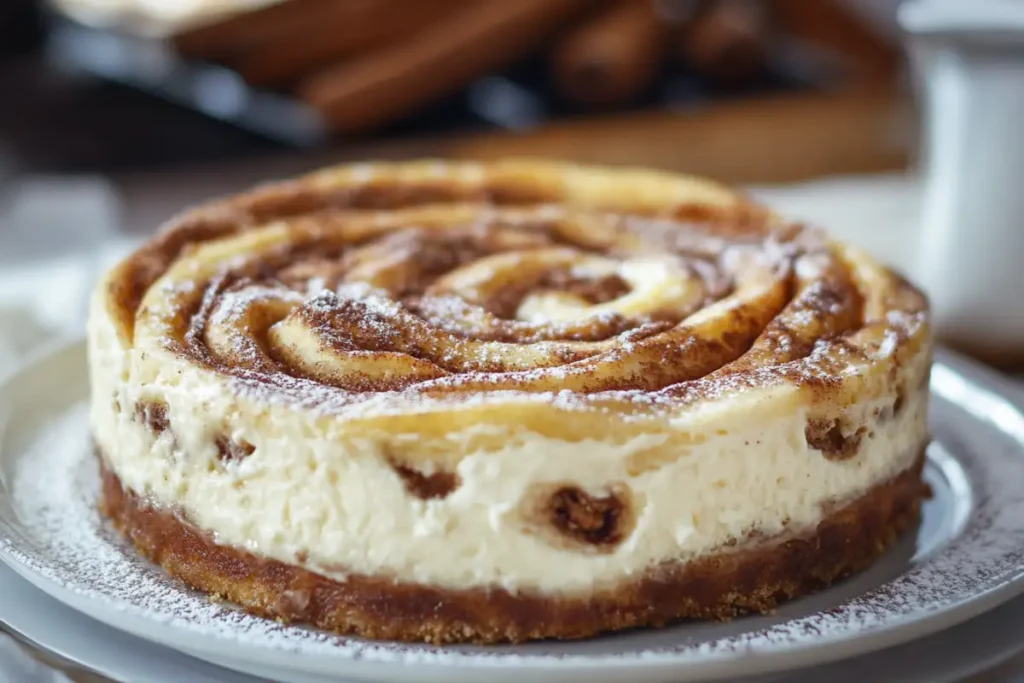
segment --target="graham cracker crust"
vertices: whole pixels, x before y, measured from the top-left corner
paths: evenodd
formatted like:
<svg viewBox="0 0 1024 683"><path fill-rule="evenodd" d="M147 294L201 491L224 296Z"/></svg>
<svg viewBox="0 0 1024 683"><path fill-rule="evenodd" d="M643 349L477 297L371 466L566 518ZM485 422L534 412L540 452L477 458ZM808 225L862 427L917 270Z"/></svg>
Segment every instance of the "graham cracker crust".
<svg viewBox="0 0 1024 683"><path fill-rule="evenodd" d="M154 508L122 485L118 477L101 462L103 486L101 511L147 557L190 586L240 605L251 613L288 622L310 624L331 631L374 639L440 643L495 643L547 639L578 639L604 632L646 626L660 626L684 618L723 620L746 613L764 613L786 600L811 593L872 564L901 534L917 524L921 502L930 492L921 478L923 450L915 465L856 500L830 512L812 533L797 537L771 539L689 562L658 567L639 579L627 579L614 588L587 595L546 595L526 592L512 593L500 588L457 590L419 584L399 583L386 578L352 575L345 581L329 579L299 567L259 557L241 549L216 545L208 535L174 512Z"/></svg>

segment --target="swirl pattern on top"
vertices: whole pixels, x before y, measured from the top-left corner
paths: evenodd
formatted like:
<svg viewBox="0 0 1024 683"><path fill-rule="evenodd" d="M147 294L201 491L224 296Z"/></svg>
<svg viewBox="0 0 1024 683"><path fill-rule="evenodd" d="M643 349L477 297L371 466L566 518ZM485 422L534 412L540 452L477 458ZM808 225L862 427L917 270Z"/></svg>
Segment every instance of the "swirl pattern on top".
<svg viewBox="0 0 1024 683"><path fill-rule="evenodd" d="M728 189L699 181L647 171L624 172L524 161L489 164L428 162L367 165L333 169L193 210L175 220L109 278L110 313L125 346L159 346L213 371L233 376L238 390L338 412L363 404L434 407L474 401L479 405L522 402L541 394L565 408L654 416L703 398L778 382L791 382L844 403L841 394L881 391L892 354L913 352L925 340L926 301L909 283L855 250L831 241L817 231L783 221Z"/></svg>

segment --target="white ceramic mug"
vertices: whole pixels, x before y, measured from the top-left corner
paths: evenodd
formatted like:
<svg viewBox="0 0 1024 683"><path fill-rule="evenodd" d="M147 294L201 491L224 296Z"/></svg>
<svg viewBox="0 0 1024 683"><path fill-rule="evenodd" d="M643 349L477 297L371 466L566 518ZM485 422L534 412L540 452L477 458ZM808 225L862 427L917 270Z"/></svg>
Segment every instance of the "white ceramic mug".
<svg viewBox="0 0 1024 683"><path fill-rule="evenodd" d="M902 5L899 19L910 37L911 54L920 78L925 124L922 170L925 183L924 208L919 236L920 260L915 275L931 296L937 330L943 341L1003 366L1024 367L1024 0L916 0Z"/></svg>

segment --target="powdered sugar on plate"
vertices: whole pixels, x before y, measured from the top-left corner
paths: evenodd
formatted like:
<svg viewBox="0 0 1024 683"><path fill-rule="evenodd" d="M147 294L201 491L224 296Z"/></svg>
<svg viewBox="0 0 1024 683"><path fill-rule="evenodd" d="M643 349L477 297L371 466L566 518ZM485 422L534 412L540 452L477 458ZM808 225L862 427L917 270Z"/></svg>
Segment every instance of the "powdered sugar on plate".
<svg viewBox="0 0 1024 683"><path fill-rule="evenodd" d="M234 656L266 661L275 654L302 653L280 661L301 667L319 661L434 665L460 668L503 666L550 667L668 664L683 668L751 658L760 661L788 652L826 649L838 643L878 641L858 651L891 644L964 620L1024 590L1024 486L1024 416L1005 396L966 376L958 363L937 365L933 374L933 428L936 441L929 454L928 477L935 491L916 539L908 538L871 570L823 593L787 605L774 615L741 619L728 624L687 623L664 629L639 631L574 643L540 643L511 647L443 647L368 642L260 619L186 588L138 556L102 519L96 509L100 478L89 445L87 405L79 403L56 409L42 425L13 427L0 440L0 524L0 556L60 598L62 590L98 607L93 616L114 613L124 616L124 628L145 619L150 636L170 644L204 643L208 654L226 647ZM4 391L17 399L17 385L10 384Z"/></svg>

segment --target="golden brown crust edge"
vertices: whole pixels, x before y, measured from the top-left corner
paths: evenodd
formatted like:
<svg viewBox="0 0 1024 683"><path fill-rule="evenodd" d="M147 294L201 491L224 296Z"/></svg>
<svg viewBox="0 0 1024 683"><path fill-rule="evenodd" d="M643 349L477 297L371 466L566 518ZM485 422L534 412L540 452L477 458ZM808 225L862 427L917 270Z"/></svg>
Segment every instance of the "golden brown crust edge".
<svg viewBox="0 0 1024 683"><path fill-rule="evenodd" d="M547 638L572 639L588 637L603 632L643 626L659 626L682 618L723 619L749 612L766 612L785 600L808 594L867 567L918 520L921 502L929 493L921 477L923 453L915 465L857 500L828 514L812 534L702 558L686 564L660 568L637 580L588 596L547 596L494 589L455 590L354 575L342 583L281 562L259 558L246 551L218 545L176 513L151 507L123 486L116 474L104 467L101 509L143 554L192 587L241 605L252 613L289 622L312 624L327 630L375 639L440 643L471 642L484 643L517 642Z"/></svg>

